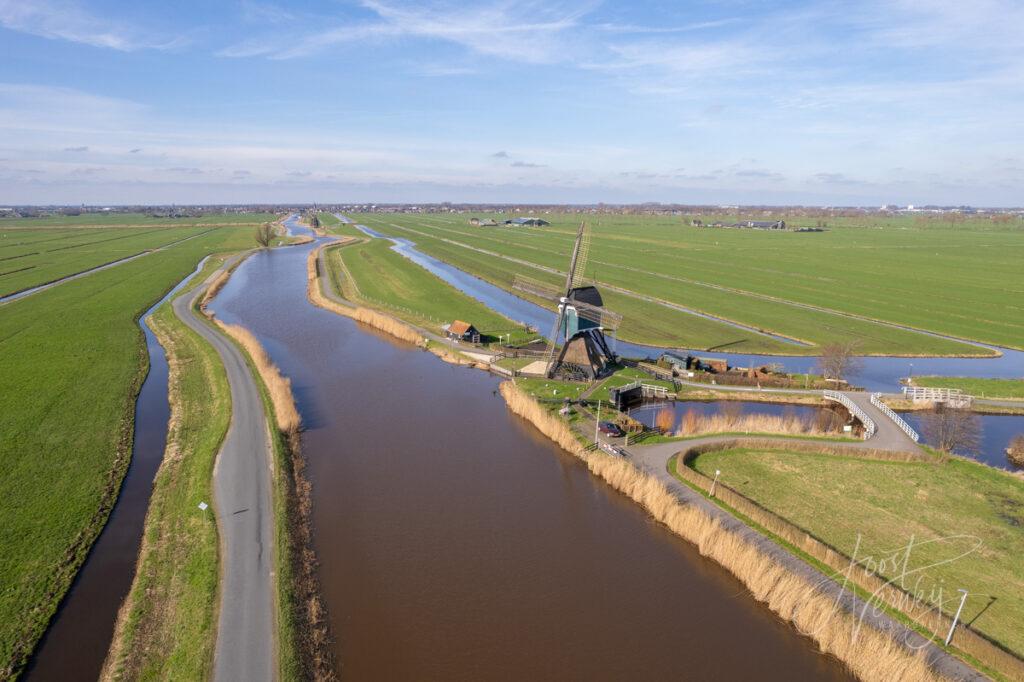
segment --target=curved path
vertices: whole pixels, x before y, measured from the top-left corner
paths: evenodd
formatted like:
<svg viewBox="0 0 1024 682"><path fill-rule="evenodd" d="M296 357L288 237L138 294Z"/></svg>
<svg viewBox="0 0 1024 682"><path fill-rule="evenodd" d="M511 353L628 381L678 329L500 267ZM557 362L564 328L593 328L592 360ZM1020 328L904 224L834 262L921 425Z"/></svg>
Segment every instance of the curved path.
<svg viewBox="0 0 1024 682"><path fill-rule="evenodd" d="M736 441L736 436L718 435L647 446L630 447L626 452L628 458L641 469L664 484L672 494L684 504L693 505L719 521L723 527L736 533L755 545L787 570L806 579L848 612L882 632L893 633L894 639L902 642L915 651L923 648L930 665L947 678L958 680L986 680L986 677L944 651L932 642L927 643L922 636L867 604L832 576L822 573L690 488L670 473L667 466L669 459L681 451L695 446ZM857 444L841 444L867 447L876 445L867 441ZM786 439L778 439L780 445L787 444Z"/></svg>
<svg viewBox="0 0 1024 682"><path fill-rule="evenodd" d="M271 497L271 455L270 434L260 390L243 353L234 343L195 314L192 307L218 271L193 293L177 298L173 304L175 315L216 349L225 368L230 386L232 419L214 467L215 507L221 542L221 581L218 632L215 650L214 680L240 680L256 682L276 678L276 641L274 623L273 583L271 577L273 562L273 509Z"/></svg>

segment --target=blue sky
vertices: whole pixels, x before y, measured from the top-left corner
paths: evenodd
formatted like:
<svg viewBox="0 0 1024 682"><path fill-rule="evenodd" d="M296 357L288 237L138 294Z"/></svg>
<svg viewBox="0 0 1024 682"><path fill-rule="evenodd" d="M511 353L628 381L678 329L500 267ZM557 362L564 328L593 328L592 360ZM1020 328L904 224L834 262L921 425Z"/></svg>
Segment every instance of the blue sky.
<svg viewBox="0 0 1024 682"><path fill-rule="evenodd" d="M663 202L870 205L882 203L1024 205L1024 4L1019 0L864 0L856 2L772 2L736 0L681 2L400 2L396 0L282 2L185 0L167 4L118 0L0 0L0 203L107 203L309 201Z"/></svg>

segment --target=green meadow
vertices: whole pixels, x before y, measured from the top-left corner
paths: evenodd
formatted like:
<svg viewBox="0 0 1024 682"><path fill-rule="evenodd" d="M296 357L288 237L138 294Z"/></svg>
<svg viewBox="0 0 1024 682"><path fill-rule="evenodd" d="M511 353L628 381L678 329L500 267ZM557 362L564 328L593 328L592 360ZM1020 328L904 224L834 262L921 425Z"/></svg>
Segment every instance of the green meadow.
<svg viewBox="0 0 1024 682"><path fill-rule="evenodd" d="M911 590L943 595L943 610L952 615L959 601L957 588L966 588L970 594L962 616L966 623L1018 654L1024 653L1024 576L1019 559L1024 553L1024 483L1019 478L977 463L956 458L942 463L903 463L780 450L738 449L705 453L694 459L693 467L708 476L721 471L720 481L848 555L883 563L883 576L898 581L905 557Z"/></svg>
<svg viewBox="0 0 1024 682"><path fill-rule="evenodd" d="M647 302L659 311L656 320L637 298L605 288L609 305L626 317L620 337L631 341L713 349L732 336L735 350L796 354L817 352L814 347L836 341L853 341L863 353L913 355L986 354L986 350L892 325L1017 348L1024 347L1024 319L1017 301L1024 293L1024 229L1016 225L927 222L894 219L833 221L824 233L804 233L691 227L687 217L543 214L552 226L537 228L477 227L468 224L469 214L357 214L353 218L381 232L410 239L424 251L507 288L515 271L554 282L565 269L577 225L585 217L594 232L585 276L603 284L810 344L802 347L681 312L670 318L667 307Z"/></svg>
<svg viewBox="0 0 1024 682"><path fill-rule="evenodd" d="M148 366L143 334L137 322L141 314L194 269L203 255L253 246L251 227L224 227L161 251L9 303L0 308L0 398L0 500L0 615L0 678L20 668L43 631L105 520L129 460L133 431L134 402Z"/></svg>
<svg viewBox="0 0 1024 682"><path fill-rule="evenodd" d="M983 398L1024 400L1024 379L997 379L966 377L917 376L912 379L915 385L925 387L959 389L972 396Z"/></svg>
<svg viewBox="0 0 1024 682"><path fill-rule="evenodd" d="M390 240L369 239L360 243L330 248L326 251L331 281L341 286L342 296L381 309L439 333L443 325L457 319L471 323L478 329L484 342L498 342L498 335L509 335L511 342L525 342L538 336L527 331L524 327L495 312L482 303L462 293L428 271L392 250Z"/></svg>

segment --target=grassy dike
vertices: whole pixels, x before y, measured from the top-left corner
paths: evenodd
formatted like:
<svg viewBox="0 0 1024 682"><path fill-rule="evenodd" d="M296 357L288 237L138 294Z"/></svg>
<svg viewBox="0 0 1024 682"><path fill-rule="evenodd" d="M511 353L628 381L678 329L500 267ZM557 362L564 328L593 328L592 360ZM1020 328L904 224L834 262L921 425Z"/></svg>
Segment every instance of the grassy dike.
<svg viewBox="0 0 1024 682"><path fill-rule="evenodd" d="M499 389L511 411L529 421L542 433L585 463L591 472L644 507L653 518L699 548L702 554L716 561L729 570L747 587L755 598L763 602L780 617L796 626L801 633L813 638L824 652L834 655L861 679L880 682L894 679L918 681L939 679L920 655L911 652L886 634L865 626L856 638L849 637L857 626L854 616L836 608L832 599L820 593L815 585L785 569L754 543L725 528L705 511L679 501L662 483L635 468L629 461L583 448L568 425L549 412L512 382L504 382Z"/></svg>
<svg viewBox="0 0 1024 682"><path fill-rule="evenodd" d="M198 512L198 501L213 501L213 467L231 418L230 387L216 350L175 316L169 301L152 316L153 328L168 355L171 414L167 451L153 489L135 581L122 610L102 679L208 679L211 674L217 626L219 564L219 542L213 510ZM247 331L225 330L243 351L260 388L271 429L273 453L272 480L275 533L276 614L280 678L284 680L332 678L331 658L323 655L327 639L322 607L312 575L316 561L309 547L308 512L308 484L303 480L298 417L286 378L269 374L269 359ZM187 295L224 262L222 258L208 264L195 284L178 295ZM227 278L219 275L208 286L222 287Z"/></svg>
<svg viewBox="0 0 1024 682"><path fill-rule="evenodd" d="M154 482L134 583L122 608L101 679L205 679L210 677L216 637L219 565L217 528L213 508L200 512L198 502L213 503L213 467L231 418L230 388L217 351L176 317L169 300L149 318L151 327L166 352L169 366L169 399L171 412L165 456ZM211 258L202 272L178 296L187 296L223 263L223 257Z"/></svg>

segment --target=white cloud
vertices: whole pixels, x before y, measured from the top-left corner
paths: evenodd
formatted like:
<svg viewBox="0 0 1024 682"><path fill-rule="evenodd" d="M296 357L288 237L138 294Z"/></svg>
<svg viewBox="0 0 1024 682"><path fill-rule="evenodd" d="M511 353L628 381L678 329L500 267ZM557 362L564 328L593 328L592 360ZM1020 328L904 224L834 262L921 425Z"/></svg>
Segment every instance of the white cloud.
<svg viewBox="0 0 1024 682"><path fill-rule="evenodd" d="M373 22L350 22L318 31L303 33L300 39L290 38L284 42L253 39L220 50L217 55L227 57L248 57L264 55L277 59L289 59L311 55L333 46L383 39L417 38L443 41L459 45L476 54L529 63L548 63L562 59L567 44L558 38L577 26L590 9L589 5L565 10L556 4L531 2L493 2L489 4L465 5L436 4L420 7L402 7L377 0L364 0L361 5L377 17Z"/></svg>
<svg viewBox="0 0 1024 682"><path fill-rule="evenodd" d="M56 39L122 51L132 51L142 49L169 49L183 44L185 39L179 38L155 42L141 30L94 16L72 2L63 0L0 0L0 26L12 30L51 39Z"/></svg>

